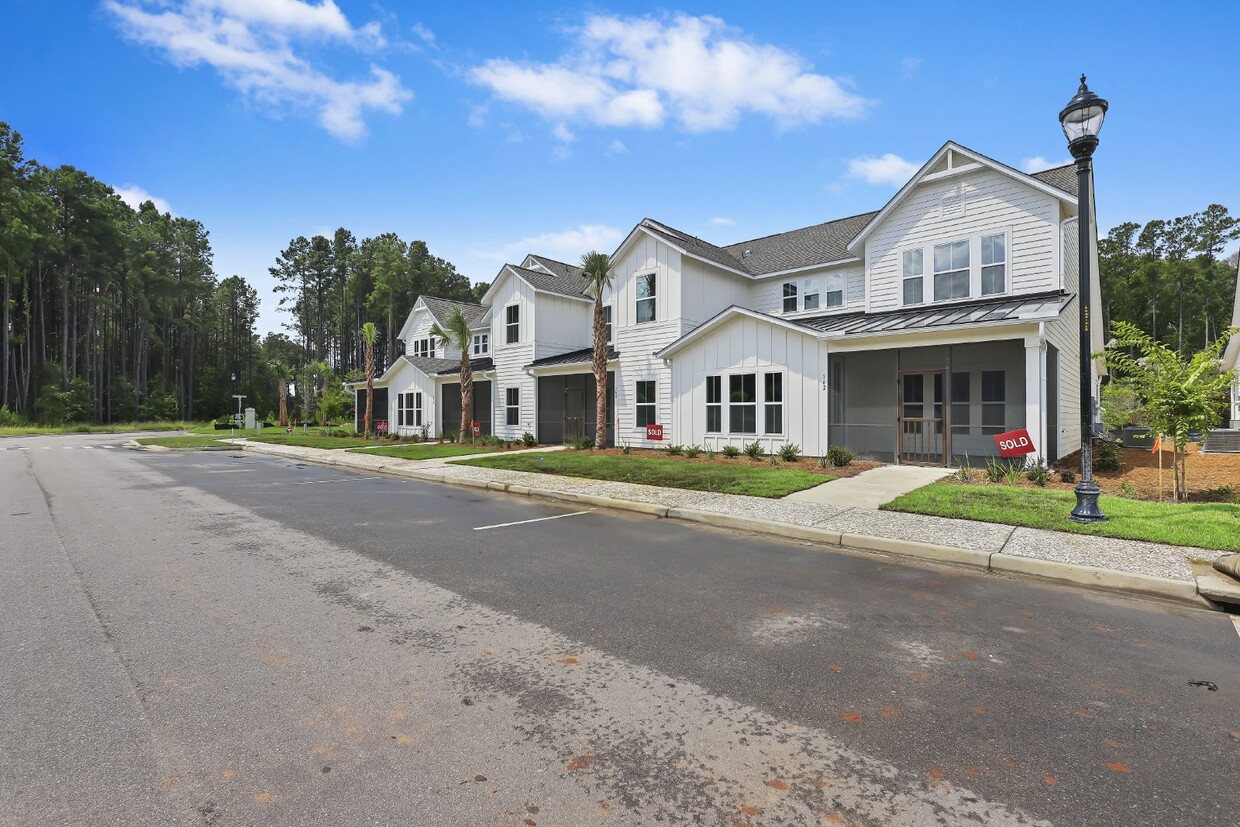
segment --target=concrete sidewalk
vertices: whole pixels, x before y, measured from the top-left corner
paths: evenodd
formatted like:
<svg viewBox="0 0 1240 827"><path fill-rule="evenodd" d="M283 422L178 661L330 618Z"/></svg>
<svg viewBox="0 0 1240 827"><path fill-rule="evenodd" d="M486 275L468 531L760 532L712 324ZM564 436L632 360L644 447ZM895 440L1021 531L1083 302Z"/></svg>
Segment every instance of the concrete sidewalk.
<svg viewBox="0 0 1240 827"><path fill-rule="evenodd" d="M788 495L785 500L858 508L875 509L899 496L947 476L950 470L939 467L929 467L910 465L885 465L865 471L853 477L843 478Z"/></svg>
<svg viewBox="0 0 1240 827"><path fill-rule="evenodd" d="M1202 604L1191 562L1211 560L1224 552L872 509L828 501L804 502L788 498L780 500L450 464L460 457L413 461L353 452L247 442L240 445L246 451L423 480L624 510L848 548L898 554L936 561L974 566L991 571L1032 575L1098 588L1157 595Z"/></svg>

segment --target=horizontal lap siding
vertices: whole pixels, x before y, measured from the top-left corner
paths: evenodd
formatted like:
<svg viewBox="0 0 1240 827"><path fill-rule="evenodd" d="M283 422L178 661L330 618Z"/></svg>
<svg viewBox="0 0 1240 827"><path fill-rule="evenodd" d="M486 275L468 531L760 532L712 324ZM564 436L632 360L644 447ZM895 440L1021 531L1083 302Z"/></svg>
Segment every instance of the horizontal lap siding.
<svg viewBox="0 0 1240 827"><path fill-rule="evenodd" d="M865 303L865 286L864 271L860 265L837 267L757 280L752 283L747 300L747 307L769 315L782 315L783 286L785 282L795 281L800 285L808 278L817 278L820 292L820 306L817 310L802 312L806 315L818 315L826 312L862 310ZM837 308L826 308L825 303L826 276L835 274L844 275L844 306Z"/></svg>
<svg viewBox="0 0 1240 827"><path fill-rule="evenodd" d="M925 248L923 283L927 302L932 294L933 261L931 249L935 244L971 239L972 296L980 297L980 250L976 238L992 232L1009 234L1007 286L1009 293L1037 292L1058 288L1058 202L1054 197L996 172L986 170L943 182L922 185L881 224L866 241L866 257L869 269L870 311L897 309L902 304L902 252L911 248ZM944 196L958 186L962 195L959 209L944 216Z"/></svg>

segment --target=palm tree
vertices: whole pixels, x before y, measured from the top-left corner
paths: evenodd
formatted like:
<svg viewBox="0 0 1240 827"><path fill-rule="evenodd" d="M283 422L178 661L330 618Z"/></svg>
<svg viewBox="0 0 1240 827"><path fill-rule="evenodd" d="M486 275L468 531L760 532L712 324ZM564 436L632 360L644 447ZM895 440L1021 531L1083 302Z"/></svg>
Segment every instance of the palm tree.
<svg viewBox="0 0 1240 827"><path fill-rule="evenodd" d="M365 360L364 365L366 381L366 403L363 433L364 437L370 433L372 428L372 423L374 383L374 347L377 340L377 328L373 322L367 322L362 325L361 334L365 347Z"/></svg>
<svg viewBox="0 0 1240 827"><path fill-rule="evenodd" d="M472 332L469 321L460 307L453 307L445 318L443 328L438 323L431 325L430 334L439 339L445 348L449 346L459 348L461 355L460 375L461 393L461 409L460 440L463 444L472 434L473 383L469 355L472 338Z"/></svg>
<svg viewBox="0 0 1240 827"><path fill-rule="evenodd" d="M279 427L284 428L289 427L288 406L288 391L289 381L292 375L291 369L285 362L274 360L269 363L269 370L276 380L278 397L278 419Z"/></svg>
<svg viewBox="0 0 1240 827"><path fill-rule="evenodd" d="M593 336L593 370L596 387L596 422L595 447L600 450L606 446L606 426L608 414L607 395L607 373L608 351L606 326L603 301L604 292L611 287L614 274L613 265L608 254L592 251L582 257L583 274L588 283L588 290L594 297Z"/></svg>

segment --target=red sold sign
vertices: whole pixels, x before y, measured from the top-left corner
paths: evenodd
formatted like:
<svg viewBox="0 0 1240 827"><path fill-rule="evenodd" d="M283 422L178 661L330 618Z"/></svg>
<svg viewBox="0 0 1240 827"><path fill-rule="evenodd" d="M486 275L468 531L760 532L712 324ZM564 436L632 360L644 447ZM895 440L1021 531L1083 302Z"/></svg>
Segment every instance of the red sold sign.
<svg viewBox="0 0 1240 827"><path fill-rule="evenodd" d="M1035 450L1027 430L1023 428L1008 432L999 434L994 437L1002 457L1016 457L1031 453Z"/></svg>
<svg viewBox="0 0 1240 827"><path fill-rule="evenodd" d="M477 437L481 436L481 424L478 422L472 422L472 432L473 436Z"/></svg>
<svg viewBox="0 0 1240 827"><path fill-rule="evenodd" d="M663 425L649 424L646 427L646 438L649 440L663 440Z"/></svg>

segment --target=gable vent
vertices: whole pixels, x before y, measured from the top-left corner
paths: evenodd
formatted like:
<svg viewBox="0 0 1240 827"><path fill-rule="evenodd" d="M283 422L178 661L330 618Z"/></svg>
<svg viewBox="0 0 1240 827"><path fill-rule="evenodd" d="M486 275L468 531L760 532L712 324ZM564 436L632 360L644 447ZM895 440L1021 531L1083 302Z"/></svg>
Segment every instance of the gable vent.
<svg viewBox="0 0 1240 827"><path fill-rule="evenodd" d="M964 216L966 211L966 192L963 184L957 184L946 191L941 200L941 218L955 218Z"/></svg>

